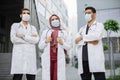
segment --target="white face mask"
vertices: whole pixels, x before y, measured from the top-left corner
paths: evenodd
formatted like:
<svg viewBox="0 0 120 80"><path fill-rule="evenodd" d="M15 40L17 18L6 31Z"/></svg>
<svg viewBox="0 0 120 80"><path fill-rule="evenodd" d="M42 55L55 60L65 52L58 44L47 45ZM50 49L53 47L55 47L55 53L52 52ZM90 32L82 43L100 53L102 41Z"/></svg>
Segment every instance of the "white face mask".
<svg viewBox="0 0 120 80"><path fill-rule="evenodd" d="M22 19L24 21L29 21L30 19L30 15L28 14L23 14Z"/></svg>
<svg viewBox="0 0 120 80"><path fill-rule="evenodd" d="M93 19L92 18L91 16L93 15L89 14L85 14L85 20L88 22Z"/></svg>

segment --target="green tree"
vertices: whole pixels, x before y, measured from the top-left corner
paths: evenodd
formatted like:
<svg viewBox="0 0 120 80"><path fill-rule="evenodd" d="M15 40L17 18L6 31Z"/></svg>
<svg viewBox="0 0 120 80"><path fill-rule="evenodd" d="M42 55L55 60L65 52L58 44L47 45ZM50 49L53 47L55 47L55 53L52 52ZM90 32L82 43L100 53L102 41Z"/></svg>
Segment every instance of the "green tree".
<svg viewBox="0 0 120 80"><path fill-rule="evenodd" d="M111 20L107 20L104 24L104 27L106 31L110 31L117 32L120 30L119 23L115 20L109 19Z"/></svg>
<svg viewBox="0 0 120 80"><path fill-rule="evenodd" d="M114 59L114 55L112 50L113 48L112 47L112 43L110 39L110 35L112 31L114 32L118 32L120 30L119 23L115 20L109 19L111 20L107 20L104 24L104 27L107 32L107 36L109 48L108 47L109 51L109 58L111 70L111 79L114 80L115 76L115 68Z"/></svg>

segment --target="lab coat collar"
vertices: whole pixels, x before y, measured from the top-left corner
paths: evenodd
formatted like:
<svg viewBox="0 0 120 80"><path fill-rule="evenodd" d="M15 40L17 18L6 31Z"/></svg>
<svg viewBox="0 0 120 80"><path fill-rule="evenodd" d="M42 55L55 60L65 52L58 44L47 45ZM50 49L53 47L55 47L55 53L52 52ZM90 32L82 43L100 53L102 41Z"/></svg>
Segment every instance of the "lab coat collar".
<svg viewBox="0 0 120 80"><path fill-rule="evenodd" d="M24 26L24 24L22 22L21 20L20 25L22 25L23 28ZM27 27L30 26L29 21Z"/></svg>
<svg viewBox="0 0 120 80"><path fill-rule="evenodd" d="M98 24L97 23L96 19L91 26ZM88 24L84 25L87 26L87 25Z"/></svg>
<svg viewBox="0 0 120 80"><path fill-rule="evenodd" d="M91 26L92 28L92 26L97 24L97 20L96 22L95 20ZM87 27L87 24L84 26Z"/></svg>
<svg viewBox="0 0 120 80"><path fill-rule="evenodd" d="M89 29L92 29L92 26L97 25L97 21L95 20L92 25L91 25ZM86 29L87 25L87 23L84 28Z"/></svg>
<svg viewBox="0 0 120 80"><path fill-rule="evenodd" d="M52 28L48 28L52 31L54 31ZM65 30L62 28L60 28L60 30Z"/></svg>
<svg viewBox="0 0 120 80"><path fill-rule="evenodd" d="M96 22L95 20L91 26L92 26L97 24L97 20Z"/></svg>

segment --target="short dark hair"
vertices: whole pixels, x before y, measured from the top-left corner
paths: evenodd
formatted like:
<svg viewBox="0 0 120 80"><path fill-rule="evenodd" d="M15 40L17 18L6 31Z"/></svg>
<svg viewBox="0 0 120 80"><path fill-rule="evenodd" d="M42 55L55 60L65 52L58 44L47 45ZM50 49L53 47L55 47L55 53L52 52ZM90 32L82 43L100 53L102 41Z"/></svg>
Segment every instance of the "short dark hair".
<svg viewBox="0 0 120 80"><path fill-rule="evenodd" d="M24 10L30 11L28 8L25 8L21 9L20 15Z"/></svg>
<svg viewBox="0 0 120 80"><path fill-rule="evenodd" d="M93 7L87 7L86 6L85 11L89 9L94 13L96 13L96 9Z"/></svg>

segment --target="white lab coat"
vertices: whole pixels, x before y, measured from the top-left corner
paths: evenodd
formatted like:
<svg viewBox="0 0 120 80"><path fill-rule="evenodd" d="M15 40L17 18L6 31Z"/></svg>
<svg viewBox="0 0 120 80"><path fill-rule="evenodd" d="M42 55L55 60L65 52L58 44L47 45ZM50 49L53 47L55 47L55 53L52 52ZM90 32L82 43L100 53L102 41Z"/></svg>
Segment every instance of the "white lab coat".
<svg viewBox="0 0 120 80"><path fill-rule="evenodd" d="M39 47L42 51L43 49L43 53L41 57L42 61L42 80L50 80L50 43L47 43L46 45L45 41L48 36L51 36L51 34L53 30L52 29L48 29L48 30L43 31L40 42L39 43ZM64 43L64 45L62 45L58 44L58 53L57 51L58 54L57 58L58 60L57 68L58 66L57 70L58 68L57 73L58 77L57 75L57 80L66 80L65 67L65 56L64 49L69 50L70 48L70 43L69 36L68 36L66 31L62 30L60 32L59 30L58 37L61 37Z"/></svg>
<svg viewBox="0 0 120 80"><path fill-rule="evenodd" d="M31 35L35 34L38 35L37 31L35 27L29 24L28 23L27 30L22 23L22 22L18 23L14 23L11 27L11 31L10 35L11 41L13 44L12 58L11 73L12 74L36 74L37 70L36 61L36 50L35 45L39 40L39 36L35 37L31 37ZM25 35L24 39L22 39L15 36L18 34L23 34Z"/></svg>
<svg viewBox="0 0 120 80"><path fill-rule="evenodd" d="M104 63L105 65L104 61L105 63L104 56L103 47L102 43L102 39L104 35L105 32L104 27L102 23L99 23L95 21L89 29L88 32L87 36L85 33L86 33L86 29L87 25L84 26L80 28L79 33L77 34L78 36L76 37L81 36L83 36L83 40L78 43L77 46L77 52L76 50L78 57L78 73L81 74L83 73L82 58L82 46L86 43L84 42L97 40L99 41L97 45L95 45L88 43L88 57L90 72L105 72L105 67Z"/></svg>

